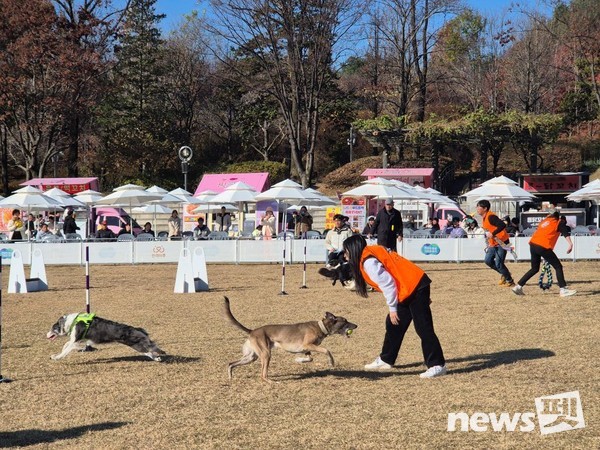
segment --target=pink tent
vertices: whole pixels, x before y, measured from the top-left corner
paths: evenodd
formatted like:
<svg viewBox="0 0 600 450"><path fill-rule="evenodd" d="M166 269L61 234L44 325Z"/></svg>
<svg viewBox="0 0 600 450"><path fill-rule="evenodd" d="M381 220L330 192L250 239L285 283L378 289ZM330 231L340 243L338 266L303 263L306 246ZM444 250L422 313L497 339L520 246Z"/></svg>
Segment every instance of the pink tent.
<svg viewBox="0 0 600 450"><path fill-rule="evenodd" d="M269 172L263 173L242 173L220 174L205 174L199 184L193 196L195 196L205 191L210 190L219 193L223 192L227 187L239 181L246 183L259 193L264 191L270 188L269 178Z"/></svg>
<svg viewBox="0 0 600 450"><path fill-rule="evenodd" d="M47 191L53 188L58 188L70 194L75 194L90 189L98 191L98 178L94 177L79 177L75 178L36 178L20 184L23 186L31 185L43 191Z"/></svg>

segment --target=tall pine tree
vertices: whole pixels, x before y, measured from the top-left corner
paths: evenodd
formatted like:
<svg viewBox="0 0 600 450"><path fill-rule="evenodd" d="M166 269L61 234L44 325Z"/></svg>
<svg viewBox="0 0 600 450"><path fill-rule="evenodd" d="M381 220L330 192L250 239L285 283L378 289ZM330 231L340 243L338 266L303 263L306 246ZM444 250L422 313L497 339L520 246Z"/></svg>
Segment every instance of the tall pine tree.
<svg viewBox="0 0 600 450"><path fill-rule="evenodd" d="M126 14L120 44L115 52L118 62L113 74L114 89L103 109L105 153L102 163L103 172L109 184L117 184L126 179L150 179L157 180L169 175L163 169L170 167L174 170L176 161L173 150L175 146L169 138L170 117L162 83L166 68L163 58L164 48L158 25L165 16L155 12L155 0L133 0Z"/></svg>

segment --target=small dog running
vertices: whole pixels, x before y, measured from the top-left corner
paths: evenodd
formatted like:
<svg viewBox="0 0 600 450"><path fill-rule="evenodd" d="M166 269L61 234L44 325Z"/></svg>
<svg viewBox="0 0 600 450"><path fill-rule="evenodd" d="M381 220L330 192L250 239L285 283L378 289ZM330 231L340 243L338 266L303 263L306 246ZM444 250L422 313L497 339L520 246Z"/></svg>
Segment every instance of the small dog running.
<svg viewBox="0 0 600 450"><path fill-rule="evenodd" d="M321 275L332 280L332 285L335 285L338 280L343 287L349 287L348 284L353 281L353 277L352 272L350 266L348 262L344 262L331 269L325 268L320 268L317 272Z"/></svg>
<svg viewBox="0 0 600 450"><path fill-rule="evenodd" d="M138 328L104 319L92 314L71 313L60 317L47 334L48 339L53 340L60 336L69 335L70 339L63 347L61 353L50 356L54 360L62 359L74 350L81 350L89 343L98 344L116 342L126 345L141 353L155 361L162 361L160 356L165 354L149 337L148 333L143 328Z"/></svg>
<svg viewBox="0 0 600 450"><path fill-rule="evenodd" d="M231 324L248 334L248 337L243 346L243 358L228 364L228 377L232 380L232 372L235 367L252 363L260 357L261 365L261 379L269 383L273 383L268 377L268 371L271 355L271 348L276 347L281 348L291 353L301 353L305 356L296 358L296 362L308 362L312 361L311 351L327 355L330 365L334 367L334 359L330 351L319 344L329 335L338 334L349 337L357 325L347 321L344 317L336 316L328 312L322 320L293 324L266 325L252 330L244 326L231 313L229 298L224 297L224 312L227 319Z"/></svg>

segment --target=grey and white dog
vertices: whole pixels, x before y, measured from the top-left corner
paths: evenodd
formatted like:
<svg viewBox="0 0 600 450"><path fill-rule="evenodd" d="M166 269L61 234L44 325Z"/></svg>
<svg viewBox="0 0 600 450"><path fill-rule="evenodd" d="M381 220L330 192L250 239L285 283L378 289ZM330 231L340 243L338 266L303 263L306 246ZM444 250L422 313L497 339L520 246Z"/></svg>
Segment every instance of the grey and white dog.
<svg viewBox="0 0 600 450"><path fill-rule="evenodd" d="M160 356L165 354L149 337L148 333L144 329L135 327L101 318L92 314L88 315L76 313L61 316L46 335L48 339L53 340L60 336L69 335L69 340L63 347L61 353L50 356L55 360L62 359L74 350L81 350L89 343L98 344L116 342L126 345L156 361L162 361Z"/></svg>

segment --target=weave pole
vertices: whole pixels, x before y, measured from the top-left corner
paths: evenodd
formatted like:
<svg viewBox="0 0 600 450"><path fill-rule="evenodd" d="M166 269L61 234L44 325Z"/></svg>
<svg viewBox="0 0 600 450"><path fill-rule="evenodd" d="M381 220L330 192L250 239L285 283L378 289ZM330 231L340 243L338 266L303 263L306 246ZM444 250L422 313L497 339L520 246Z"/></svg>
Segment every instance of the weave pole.
<svg viewBox="0 0 600 450"><path fill-rule="evenodd" d="M307 255L307 232L303 232L304 236L303 235L304 240L303 261L303 283L300 289L307 289L306 280L307 259L306 257Z"/></svg>
<svg viewBox="0 0 600 450"><path fill-rule="evenodd" d="M86 302L86 311L88 314L91 312L90 299L90 287L89 266L89 245L87 245L86 248L86 261L85 265L86 283L86 296L85 294Z"/></svg>
<svg viewBox="0 0 600 450"><path fill-rule="evenodd" d="M0 254L0 383L8 383L12 381L11 379L5 378L2 375L2 370L1 372L2 367L1 365L2 343L2 258Z"/></svg>
<svg viewBox="0 0 600 450"><path fill-rule="evenodd" d="M285 209L285 204L284 203L283 214L283 250L282 273L282 280L281 291L278 295L289 295L285 291L285 278L286 256L286 248L287 226L287 212Z"/></svg>

